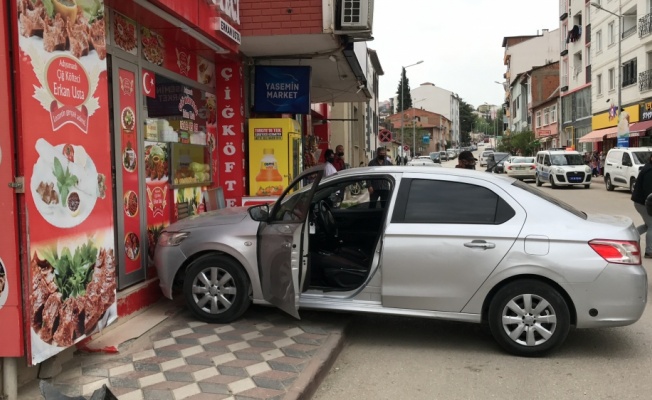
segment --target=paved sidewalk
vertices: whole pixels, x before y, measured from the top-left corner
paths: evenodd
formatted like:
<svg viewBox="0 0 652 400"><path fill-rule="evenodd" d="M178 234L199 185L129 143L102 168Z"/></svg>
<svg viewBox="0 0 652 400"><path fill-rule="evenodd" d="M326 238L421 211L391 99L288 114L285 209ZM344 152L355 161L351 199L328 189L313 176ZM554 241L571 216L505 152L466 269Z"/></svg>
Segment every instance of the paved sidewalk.
<svg viewBox="0 0 652 400"><path fill-rule="evenodd" d="M67 396L89 396L105 383L120 400L145 399L213 399L246 400L269 399L306 399L311 397L341 349L344 331L349 315L320 312L302 312L302 320L298 321L273 308L253 306L241 319L228 325L208 324L196 321L186 309L132 341L121 345L117 354L79 353L63 365L63 372L49 381ZM41 399L36 381L20 389L19 396L21 400Z"/></svg>

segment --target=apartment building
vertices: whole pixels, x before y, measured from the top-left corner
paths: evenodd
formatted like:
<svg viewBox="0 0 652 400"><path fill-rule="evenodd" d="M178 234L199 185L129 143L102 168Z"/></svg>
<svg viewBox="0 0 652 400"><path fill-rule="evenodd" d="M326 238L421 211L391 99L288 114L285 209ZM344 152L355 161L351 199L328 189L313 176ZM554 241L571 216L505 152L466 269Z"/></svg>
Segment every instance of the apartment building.
<svg viewBox="0 0 652 400"><path fill-rule="evenodd" d="M412 100L412 104L416 107L422 108L428 111L443 115L447 119L451 121L450 141L452 145L459 145L460 139L459 96L455 93L437 86L433 83L425 82L418 87L411 90L410 92ZM445 147L447 143L438 143Z"/></svg>

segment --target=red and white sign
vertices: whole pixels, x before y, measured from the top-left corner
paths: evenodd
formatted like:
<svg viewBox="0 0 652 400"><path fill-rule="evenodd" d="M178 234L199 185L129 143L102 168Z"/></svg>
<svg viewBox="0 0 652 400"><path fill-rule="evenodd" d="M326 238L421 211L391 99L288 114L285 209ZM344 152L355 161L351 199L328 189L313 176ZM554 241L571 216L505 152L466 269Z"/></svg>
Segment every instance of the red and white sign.
<svg viewBox="0 0 652 400"><path fill-rule="evenodd" d="M409 151L409 147L408 145L404 145L403 148L404 151Z"/></svg>
<svg viewBox="0 0 652 400"><path fill-rule="evenodd" d="M154 73L145 69L142 69L143 95L152 98L156 98L156 81Z"/></svg>
<svg viewBox="0 0 652 400"><path fill-rule="evenodd" d="M392 141L392 133L389 131L384 129L380 131L378 135L378 140L383 143L387 143Z"/></svg>
<svg viewBox="0 0 652 400"><path fill-rule="evenodd" d="M19 133L21 153L20 166L25 175L24 217L25 235L28 239L23 267L24 333L27 338L28 362L33 365L55 355L117 319L116 288L116 258L114 228L114 206L112 188L112 161L106 152L111 146L109 121L107 65L102 0L95 15L68 21L69 16L51 15L45 19L46 26L39 32L25 15L32 11L23 9L20 16L15 7L13 14L18 21L15 36L20 48L17 59ZM34 3L15 0L12 4L28 9ZM69 32L93 32L93 35L73 35ZM61 26L66 26L70 37L61 34ZM124 118L127 125L131 125L131 118ZM55 13L46 7L45 13Z"/></svg>

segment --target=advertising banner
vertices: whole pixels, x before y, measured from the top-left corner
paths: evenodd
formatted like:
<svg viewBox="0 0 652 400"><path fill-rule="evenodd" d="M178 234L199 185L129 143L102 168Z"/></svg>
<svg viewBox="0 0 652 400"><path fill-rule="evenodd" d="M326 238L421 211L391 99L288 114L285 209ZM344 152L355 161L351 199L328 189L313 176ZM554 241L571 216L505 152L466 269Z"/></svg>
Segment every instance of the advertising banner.
<svg viewBox="0 0 652 400"><path fill-rule="evenodd" d="M309 114L311 102L310 99L310 88L311 68L307 66L255 66L255 73L254 102L254 111L262 113L278 113Z"/></svg>
<svg viewBox="0 0 652 400"><path fill-rule="evenodd" d="M163 229L170 224L171 211L172 207L172 195L173 191L170 188L168 173L169 169L168 162L168 144L164 142L152 142L144 141L144 155L146 179L147 228L148 240L148 266L153 265L154 251L159 236Z"/></svg>
<svg viewBox="0 0 652 400"><path fill-rule="evenodd" d="M42 1L14 0L14 16L18 21L17 39L20 49L17 64L22 158L20 162L25 173L25 189L28 265L23 273L24 298L28 300L25 326L30 364L36 364L54 355L117 319L116 303L116 264L114 236L114 209L111 179L111 157L106 153L111 147L109 123L104 8L103 1L85 2L54 2L53 7L46 7Z"/></svg>
<svg viewBox="0 0 652 400"><path fill-rule="evenodd" d="M617 128L617 147L629 147L629 138L630 134L629 127L629 115L627 111L623 110L622 109L618 117L619 120Z"/></svg>
<svg viewBox="0 0 652 400"><path fill-rule="evenodd" d="M3 229L2 240L0 247L0 325L2 329L0 344L0 359L4 357L18 357L24 354L22 319L20 269L18 254L18 232L15 190L3 183L0 187L0 225ZM12 114L14 108L12 102L8 40L9 29L3 29L0 33L0 95L5 101L5 106L0 108L0 182L13 182L15 177L14 162L14 152ZM6 1L0 4L0 19L7 22L8 5Z"/></svg>

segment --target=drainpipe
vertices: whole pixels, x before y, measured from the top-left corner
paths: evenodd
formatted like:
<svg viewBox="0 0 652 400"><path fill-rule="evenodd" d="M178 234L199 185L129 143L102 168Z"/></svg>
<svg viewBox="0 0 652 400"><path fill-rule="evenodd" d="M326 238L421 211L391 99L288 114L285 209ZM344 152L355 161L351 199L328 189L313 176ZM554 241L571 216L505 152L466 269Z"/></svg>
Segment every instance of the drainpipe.
<svg viewBox="0 0 652 400"><path fill-rule="evenodd" d="M17 363L17 358L2 358L2 390L0 393L0 399L5 400L17 400L18 386Z"/></svg>

